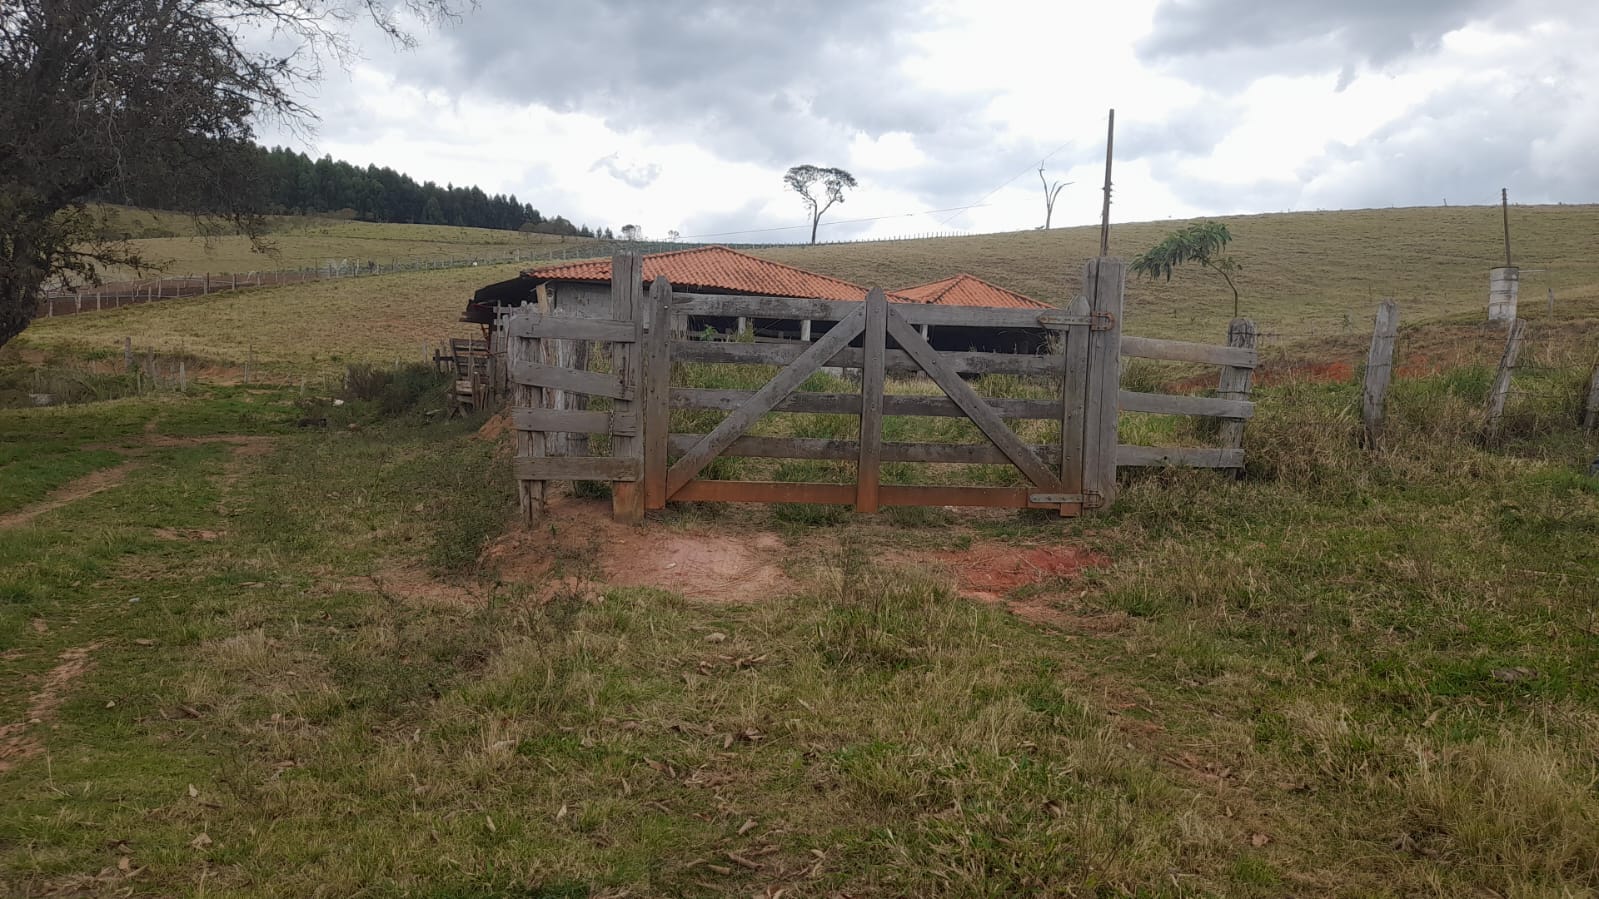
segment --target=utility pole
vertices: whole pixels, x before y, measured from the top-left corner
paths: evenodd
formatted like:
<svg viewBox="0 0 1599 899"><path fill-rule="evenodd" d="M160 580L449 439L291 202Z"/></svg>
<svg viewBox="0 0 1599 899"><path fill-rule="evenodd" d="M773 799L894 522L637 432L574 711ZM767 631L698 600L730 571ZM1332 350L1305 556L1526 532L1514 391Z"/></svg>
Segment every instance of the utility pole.
<svg viewBox="0 0 1599 899"><path fill-rule="evenodd" d="M1505 266L1508 268L1512 266L1510 232L1508 218L1508 195L1507 188L1502 188L1502 211L1504 227L1505 251Z"/></svg>
<svg viewBox="0 0 1599 899"><path fill-rule="evenodd" d="M1109 218L1110 206L1111 202L1113 146L1114 134L1114 109L1110 109L1109 116L1106 156L1100 243L1100 257L1108 256Z"/></svg>

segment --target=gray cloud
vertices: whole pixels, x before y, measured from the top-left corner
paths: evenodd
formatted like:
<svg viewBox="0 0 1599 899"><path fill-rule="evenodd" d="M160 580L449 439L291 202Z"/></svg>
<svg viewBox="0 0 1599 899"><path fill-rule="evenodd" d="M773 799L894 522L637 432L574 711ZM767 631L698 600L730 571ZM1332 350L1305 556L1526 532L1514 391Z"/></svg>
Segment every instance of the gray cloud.
<svg viewBox="0 0 1599 899"><path fill-rule="evenodd" d="M622 161L617 152L595 160L589 171L602 171L630 186L641 189L650 186L659 178L662 168L658 163L633 164Z"/></svg>

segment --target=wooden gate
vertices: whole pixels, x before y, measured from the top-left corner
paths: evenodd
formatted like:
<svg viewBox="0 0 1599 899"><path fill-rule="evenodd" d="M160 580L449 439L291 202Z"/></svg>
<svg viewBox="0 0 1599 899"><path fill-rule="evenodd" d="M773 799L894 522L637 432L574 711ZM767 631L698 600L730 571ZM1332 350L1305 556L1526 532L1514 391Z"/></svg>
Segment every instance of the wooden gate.
<svg viewBox="0 0 1599 899"><path fill-rule="evenodd" d="M530 520L542 509L547 481L610 481L617 519L639 521L646 510L681 501L824 503L850 505L862 513L902 505L1046 508L1069 516L1106 506L1115 498L1117 457L1128 449L1117 442L1118 412L1125 409L1248 418L1247 400L1129 394L1118 389L1125 265L1114 258L1088 261L1082 295L1066 310L946 306L894 301L877 288L862 303L676 292L665 279L656 279L645 294L640 256L620 253L613 259L610 314L595 319L556 315L549 306L514 310L502 326L507 337L522 509ZM724 456L854 462L853 484L707 478L707 468ZM882 483L885 462L1010 466L1017 486ZM752 435L749 431L771 413L848 415L859 419L852 438ZM886 417L965 418L983 442L884 441ZM755 389L672 385L675 364L713 372L717 366L776 366L776 371ZM683 324L691 320L757 320L803 338L753 342L695 338ZM603 343L603 372L552 365L551 340ZM1010 375L1036 386L1033 398L984 397L967 379L986 375ZM562 432L603 436L605 455L551 455L549 436ZM1006 332L1049 335L1042 353L997 353L980 339ZM708 431L672 433L673 411L711 410L727 414ZM802 389L823 368L858 371L858 390ZM956 333L988 348L967 351L935 350L929 335ZM1252 349L1226 357L1253 367ZM905 392L919 384L938 393ZM887 391L891 373L899 390ZM591 398L573 403L571 393Z"/></svg>

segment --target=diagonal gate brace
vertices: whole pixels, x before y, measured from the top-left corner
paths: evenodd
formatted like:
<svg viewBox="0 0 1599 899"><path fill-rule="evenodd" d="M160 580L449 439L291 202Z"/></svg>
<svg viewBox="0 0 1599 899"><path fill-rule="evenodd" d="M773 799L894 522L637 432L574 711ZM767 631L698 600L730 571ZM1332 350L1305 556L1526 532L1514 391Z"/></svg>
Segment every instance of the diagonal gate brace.
<svg viewBox="0 0 1599 899"><path fill-rule="evenodd" d="M864 330L866 309L864 302L860 308L852 312L812 345L709 433L702 438L669 468L666 480L666 496L671 497L696 476L761 417L775 407Z"/></svg>
<svg viewBox="0 0 1599 899"><path fill-rule="evenodd" d="M914 327L910 326L896 310L889 306L887 318L887 330L901 348L912 357L923 370L965 414L1035 485L1048 493L1063 494L1067 493L1058 477L1005 423L984 398L978 394L947 364Z"/></svg>

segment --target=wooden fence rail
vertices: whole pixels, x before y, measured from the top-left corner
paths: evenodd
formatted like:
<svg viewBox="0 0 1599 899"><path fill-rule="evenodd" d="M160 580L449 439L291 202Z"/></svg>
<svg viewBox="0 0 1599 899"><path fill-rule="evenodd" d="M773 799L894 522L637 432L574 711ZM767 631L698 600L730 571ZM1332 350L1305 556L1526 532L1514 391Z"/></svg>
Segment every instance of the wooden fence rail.
<svg viewBox="0 0 1599 899"><path fill-rule="evenodd" d="M1115 500L1117 467L1160 465L1241 468L1244 450L1230 437L1219 447L1144 447L1119 444L1118 424L1121 411L1219 417L1240 430L1253 413L1247 386L1257 359L1252 340L1238 335L1230 347L1123 337L1120 332L1126 266L1118 259L1094 259L1086 266L1083 295L1065 310L971 308L892 302L877 288L862 302L676 292L663 277L645 286L639 256L622 252L613 259L610 309L560 313L547 303L508 311L496 330L507 342L507 370L514 394L519 494L529 520L540 512L549 480L611 481L615 518L637 522L647 511L680 501L837 503L866 513L897 505L953 505L1051 509L1068 516L1103 507ZM1215 397L1173 396L1120 389L1118 371L1121 355L1218 365L1225 369ZM854 462L853 484L720 480L706 477L708 466L723 457ZM883 484L884 463L1009 466L1022 486ZM796 338L750 343L689 339L680 325L688 315L793 322ZM939 351L928 340L929 327L1050 334L1046 352ZM852 437L777 437L749 433L767 413L850 415L859 419ZM885 419L904 416L961 417L984 438L976 443L886 440ZM739 367L747 384L750 365L776 366L775 372L750 389L673 385L677 363ZM970 378L996 374L1018 376L1053 389L1048 399L980 396ZM812 392L801 387L825 366L856 370L859 392ZM560 341L603 346L604 372L568 358L554 361L544 348ZM672 410L715 410L726 415L706 432L672 432ZM552 442L558 434L607 435L608 455L597 456ZM889 376L917 376L940 391L933 395L888 393ZM1059 422L1058 436L1046 443L1025 439L1012 422ZM607 409L558 404L555 393L586 396ZM1237 335L1253 334L1253 327L1241 321ZM822 323L815 333L799 323Z"/></svg>

